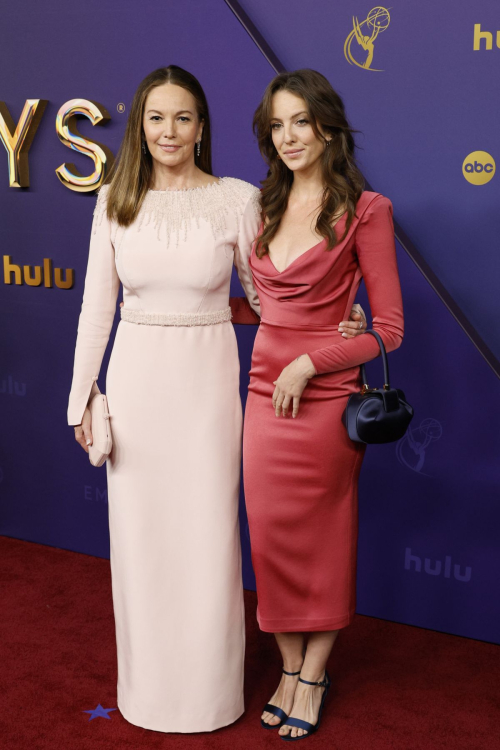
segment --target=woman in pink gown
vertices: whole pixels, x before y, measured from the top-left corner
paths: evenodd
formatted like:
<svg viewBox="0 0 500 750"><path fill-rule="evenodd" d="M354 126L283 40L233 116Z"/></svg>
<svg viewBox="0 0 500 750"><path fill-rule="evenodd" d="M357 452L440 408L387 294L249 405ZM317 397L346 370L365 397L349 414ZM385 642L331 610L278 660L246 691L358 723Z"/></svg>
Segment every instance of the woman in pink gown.
<svg viewBox="0 0 500 750"><path fill-rule="evenodd" d="M107 467L112 586L118 661L118 708L129 722L145 728L165 732L207 732L234 722L243 712L244 617L238 517L242 416L240 399L238 350L228 298L233 264L254 311L260 312L247 261L259 223L259 190L242 180L212 177L210 154L210 122L205 98L199 82L187 72L174 66L153 72L140 85L133 102L117 170L99 192L94 217L83 303L80 317L68 417L83 448L93 439L87 403L93 392L114 319L119 288L122 283L124 304L105 380L114 445Z"/></svg>

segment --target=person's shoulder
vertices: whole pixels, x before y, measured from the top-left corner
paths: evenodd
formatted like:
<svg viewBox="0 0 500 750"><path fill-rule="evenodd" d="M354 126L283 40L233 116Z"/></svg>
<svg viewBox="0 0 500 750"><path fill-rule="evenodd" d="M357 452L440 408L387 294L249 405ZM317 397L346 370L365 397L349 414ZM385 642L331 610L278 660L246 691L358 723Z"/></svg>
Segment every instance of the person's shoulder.
<svg viewBox="0 0 500 750"><path fill-rule="evenodd" d="M225 205L234 209L237 216L242 217L244 214L257 222L260 220L261 206L260 200L261 196L260 190L250 183L237 178L225 177L222 180Z"/></svg>
<svg viewBox="0 0 500 750"><path fill-rule="evenodd" d="M252 184L241 179L230 177L223 177L221 180L228 193L245 203L252 199L260 201L260 190Z"/></svg>
<svg viewBox="0 0 500 750"><path fill-rule="evenodd" d="M110 185L108 184L104 184L97 190L97 197L96 206L103 206L107 204L108 197Z"/></svg>
<svg viewBox="0 0 500 750"><path fill-rule="evenodd" d="M98 225L99 227L107 216L108 204L108 199L110 184L105 184L98 188L96 202L94 207L93 216L94 234Z"/></svg>
<svg viewBox="0 0 500 750"><path fill-rule="evenodd" d="M356 206L356 213L358 213L358 209L362 212L366 211L369 208L382 208L392 207L391 200L378 192L363 190Z"/></svg>
<svg viewBox="0 0 500 750"><path fill-rule="evenodd" d="M110 184L104 184L98 189L97 194L97 196L103 198L107 198L108 192L109 194Z"/></svg>
<svg viewBox="0 0 500 750"><path fill-rule="evenodd" d="M389 212L392 216L393 208L392 203L389 198L377 192L364 190L362 193L356 205L356 218L360 221L364 218L365 222L372 214L379 214Z"/></svg>

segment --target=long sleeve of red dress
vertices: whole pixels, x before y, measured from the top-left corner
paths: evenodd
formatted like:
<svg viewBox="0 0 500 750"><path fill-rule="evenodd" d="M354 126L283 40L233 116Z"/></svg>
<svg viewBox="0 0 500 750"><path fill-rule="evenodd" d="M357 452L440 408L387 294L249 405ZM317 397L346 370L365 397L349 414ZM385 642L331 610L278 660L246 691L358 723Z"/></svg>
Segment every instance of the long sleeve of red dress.
<svg viewBox="0 0 500 750"><path fill-rule="evenodd" d="M234 324L253 325L258 325L260 322L260 317L251 306L247 298L245 297L230 297L229 302L231 309L232 317L232 321Z"/></svg>
<svg viewBox="0 0 500 750"><path fill-rule="evenodd" d="M361 272L365 282L373 321L372 326L380 335L388 352L398 348L402 341L404 331L402 298L397 266L391 201L379 194L370 204L360 220L355 236L356 252ZM343 339L337 343L308 353L316 370L317 375L343 370L372 360L380 354L378 343L372 335L361 335L351 339Z"/></svg>

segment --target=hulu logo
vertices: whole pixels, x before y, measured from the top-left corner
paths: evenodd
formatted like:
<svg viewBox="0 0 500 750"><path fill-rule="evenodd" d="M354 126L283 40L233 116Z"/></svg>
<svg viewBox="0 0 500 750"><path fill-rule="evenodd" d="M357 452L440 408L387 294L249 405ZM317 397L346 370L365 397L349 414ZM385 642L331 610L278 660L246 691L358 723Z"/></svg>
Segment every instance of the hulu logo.
<svg viewBox="0 0 500 750"><path fill-rule="evenodd" d="M74 284L74 269L65 269L63 274L63 269L59 268L53 268L51 259L45 258L43 261L43 266L34 266L33 271L30 265L23 266L13 263L10 255L3 255L4 267L4 284L12 284L21 285L25 283L29 286L35 287L43 285L48 288L55 286L61 289L71 289Z"/></svg>
<svg viewBox="0 0 500 750"><path fill-rule="evenodd" d="M481 28L481 24L474 24L474 32L473 51L479 51L483 49L488 50L493 50L493 33L489 31L483 31ZM496 47L500 49L500 31L496 31ZM483 41L485 45L481 45Z"/></svg>
<svg viewBox="0 0 500 750"><path fill-rule="evenodd" d="M459 563L452 566L452 560L451 556L446 556L444 560L444 566L441 560L432 560L428 558L424 558L424 564L423 568L425 573L432 576L440 576L441 574L446 578L451 578L453 571L453 576L457 581L468 582L471 580L471 567L467 566L462 574L462 567ZM422 570L422 561L420 557L412 554L411 548L406 548L405 553L405 570L413 570L419 574Z"/></svg>

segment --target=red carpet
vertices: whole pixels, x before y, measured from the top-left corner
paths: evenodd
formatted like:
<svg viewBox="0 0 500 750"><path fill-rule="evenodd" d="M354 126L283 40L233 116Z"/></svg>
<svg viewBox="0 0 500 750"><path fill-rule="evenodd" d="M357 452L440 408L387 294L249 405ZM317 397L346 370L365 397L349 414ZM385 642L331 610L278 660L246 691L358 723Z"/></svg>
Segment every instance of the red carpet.
<svg viewBox="0 0 500 750"><path fill-rule="evenodd" d="M246 713L236 724L211 734L171 735L141 729L126 722L117 710L89 721L88 711L97 707L116 708L116 676L114 630L108 561L0 536L1 604L1 676L0 746L9 750L92 750L158 748L193 750L200 748L234 749L285 748L276 733L260 729L259 714L273 691L279 676L280 662L272 636L260 632L255 621L255 594L246 591L247 621ZM299 747L335 750L499 750L499 650L496 646L360 616L340 635L329 668L333 681L320 732Z"/></svg>

